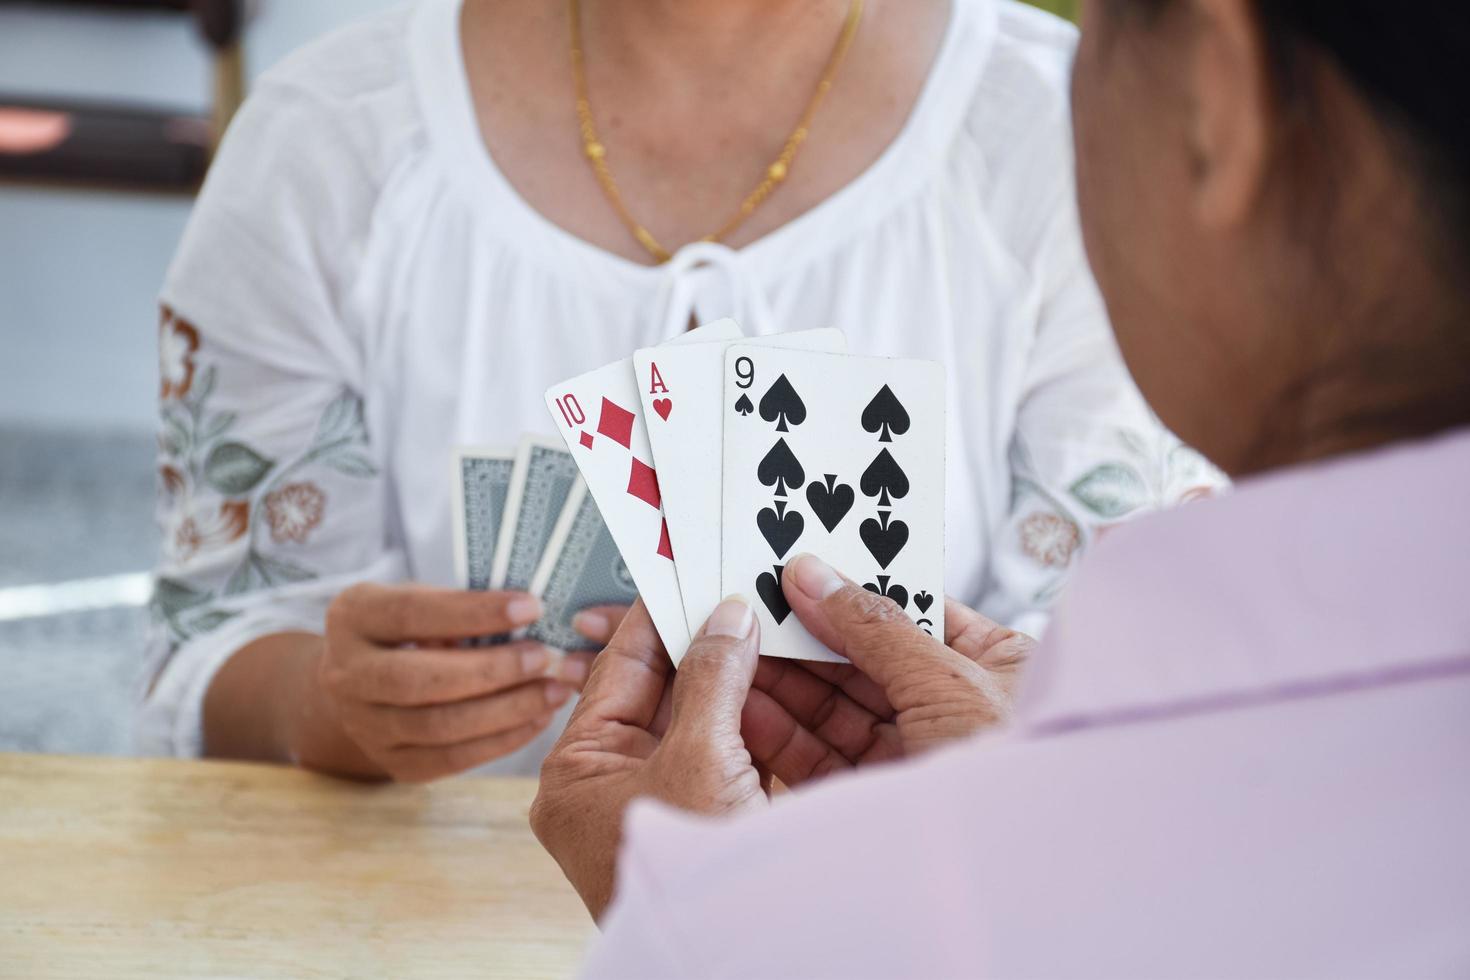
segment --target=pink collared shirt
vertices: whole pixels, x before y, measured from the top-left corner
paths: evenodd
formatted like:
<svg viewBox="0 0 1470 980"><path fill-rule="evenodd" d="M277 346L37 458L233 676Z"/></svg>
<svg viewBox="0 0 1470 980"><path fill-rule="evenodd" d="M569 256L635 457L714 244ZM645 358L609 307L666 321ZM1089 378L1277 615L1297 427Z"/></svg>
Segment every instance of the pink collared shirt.
<svg viewBox="0 0 1470 980"><path fill-rule="evenodd" d="M592 977L1470 976L1470 431L1257 479L1225 499L1192 505L1119 530L1090 557L1031 667L1013 728L941 754L797 792L760 817L717 824L641 802L630 813L616 901L587 969Z"/></svg>

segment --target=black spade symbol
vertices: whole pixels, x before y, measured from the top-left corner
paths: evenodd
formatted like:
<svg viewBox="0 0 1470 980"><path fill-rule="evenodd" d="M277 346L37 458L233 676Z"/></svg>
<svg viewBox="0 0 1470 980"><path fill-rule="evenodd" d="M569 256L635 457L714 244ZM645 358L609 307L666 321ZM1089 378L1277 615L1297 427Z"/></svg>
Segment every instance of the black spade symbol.
<svg viewBox="0 0 1470 980"><path fill-rule="evenodd" d="M910 485L907 477L887 449L883 449L862 475L860 485L863 493L869 497L879 497L878 506L883 507L892 506L890 498L901 499L909 493Z"/></svg>
<svg viewBox="0 0 1470 980"><path fill-rule="evenodd" d="M825 474L825 482L814 481L807 486L806 497L814 513L829 533L834 531L851 509L855 501L855 495L851 486L846 484L836 484L836 474Z"/></svg>
<svg viewBox="0 0 1470 980"><path fill-rule="evenodd" d="M907 543L909 536L909 529L906 523L900 520L891 520L890 512L880 512L881 521L870 518L863 521L860 527L860 537L870 553L882 568L886 569Z"/></svg>
<svg viewBox="0 0 1470 980"><path fill-rule="evenodd" d="M881 575L877 577L877 584L871 583L865 583L864 588L873 593L887 597L896 603L900 609L905 609L908 603L909 595L907 588L897 584L890 585L890 576Z"/></svg>
<svg viewBox="0 0 1470 980"><path fill-rule="evenodd" d="M891 434L904 435L910 427L910 418L907 412L889 387L885 384L863 410L861 417L861 425L868 433L878 433L881 429L880 442L892 442Z"/></svg>
<svg viewBox="0 0 1470 980"><path fill-rule="evenodd" d="M766 422L777 422L777 432L788 432L788 424L798 426L805 421L807 413L805 405L785 375L782 373L760 400L760 415Z"/></svg>
<svg viewBox="0 0 1470 980"><path fill-rule="evenodd" d="M914 595L913 599L916 606L921 614L927 613L934 601L934 597L926 591L922 591Z"/></svg>
<svg viewBox="0 0 1470 980"><path fill-rule="evenodd" d="M804 528L804 518L799 512L793 511L786 514L787 501L776 501L774 508L764 508L757 514L757 523L759 530L773 550L777 559L781 559L802 535Z"/></svg>
<svg viewBox="0 0 1470 980"><path fill-rule="evenodd" d="M776 495L784 497L788 492L788 487L799 487L804 483L805 472L801 464L792 452L784 439L779 439L759 464L757 474L761 484L768 487L775 487ZM905 481L905 493L908 486Z"/></svg>
<svg viewBox="0 0 1470 980"><path fill-rule="evenodd" d="M742 416L747 416L754 412L754 407L747 394L742 393L734 406L734 411Z"/></svg>
<svg viewBox="0 0 1470 980"><path fill-rule="evenodd" d="M762 573L756 580L756 591L775 622L779 627L791 612L791 608L784 595L781 585L782 565L773 566L774 573Z"/></svg>

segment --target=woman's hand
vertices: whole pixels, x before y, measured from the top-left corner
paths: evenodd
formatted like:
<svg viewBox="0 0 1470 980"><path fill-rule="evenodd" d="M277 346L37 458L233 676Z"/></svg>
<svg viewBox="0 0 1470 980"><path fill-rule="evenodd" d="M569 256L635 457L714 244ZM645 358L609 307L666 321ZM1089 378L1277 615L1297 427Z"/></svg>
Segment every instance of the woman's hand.
<svg viewBox="0 0 1470 980"><path fill-rule="evenodd" d="M696 813L719 814L765 807L767 800L761 775L752 764L741 735L741 714L756 667L759 630L752 609L741 599L728 599L716 609L675 672L642 603L636 604L595 664L581 699L562 736L543 765L539 791L531 811L531 827L575 887L593 916L598 918L612 895L614 870L624 811L634 797L650 796Z"/></svg>
<svg viewBox="0 0 1470 980"><path fill-rule="evenodd" d="M510 753L532 740L586 679L591 655L561 653L527 640L483 648L458 648L457 641L507 633L534 622L540 613L540 602L527 594L515 592L470 592L408 585L390 586L364 584L343 591L328 609L325 650L317 663L316 682L338 724L369 762L393 779L418 783L456 773ZM313 765L310 744L297 747L304 765ZM616 611L598 610L608 618Z"/></svg>
<svg viewBox="0 0 1470 980"><path fill-rule="evenodd" d="M1008 716L1012 687L1019 667L1035 645L1030 637L1001 627L953 600L946 600L944 643L921 631L891 600L860 588L811 555L803 555L786 565L783 582L784 595L805 627L832 650L849 658L851 666L763 658L742 718L745 738L753 757L788 786L832 772L918 753L969 736L1001 722Z"/></svg>

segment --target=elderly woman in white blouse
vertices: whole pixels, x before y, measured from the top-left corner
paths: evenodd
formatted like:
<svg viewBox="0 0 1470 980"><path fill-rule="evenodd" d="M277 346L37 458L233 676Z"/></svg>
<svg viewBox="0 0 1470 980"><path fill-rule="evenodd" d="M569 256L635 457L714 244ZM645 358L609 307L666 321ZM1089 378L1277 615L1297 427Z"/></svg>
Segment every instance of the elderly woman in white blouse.
<svg viewBox="0 0 1470 980"><path fill-rule="evenodd" d="M523 643L450 650L463 637L506 633L538 616L531 595L455 591L448 461L456 444L502 444L547 427L544 387L719 316L736 316L751 334L836 325L858 353L933 358L949 368L948 581L956 598L1013 627L1035 632L1070 567L1101 527L1212 485L1215 471L1159 428L1126 376L1083 256L1071 183L1066 75L1075 36L1069 25L1008 0L650 0L640 3L427 0L354 26L296 55L263 79L226 139L163 290L162 563L141 740L153 751L281 760L344 775L424 780L491 763L491 771L534 772L587 671L587 658ZM594 642L609 636L620 611L598 608L579 621Z"/></svg>

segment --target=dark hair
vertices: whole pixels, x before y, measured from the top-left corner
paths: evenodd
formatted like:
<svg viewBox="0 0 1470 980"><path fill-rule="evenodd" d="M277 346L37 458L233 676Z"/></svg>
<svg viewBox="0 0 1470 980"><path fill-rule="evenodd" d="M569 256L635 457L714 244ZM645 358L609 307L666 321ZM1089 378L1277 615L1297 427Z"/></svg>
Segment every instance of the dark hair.
<svg viewBox="0 0 1470 980"><path fill-rule="evenodd" d="M1424 0L1411 4L1372 0L1254 0L1270 52L1278 87L1286 99L1309 100L1312 55L1323 55L1362 93L1380 117L1407 140L1407 146L1428 182L1441 230L1450 240L1458 262L1470 259L1470 125L1466 118L1464 71L1470 59L1470 5L1461 0ZM1112 6L1155 15L1171 5L1175 0L1112 0Z"/></svg>

